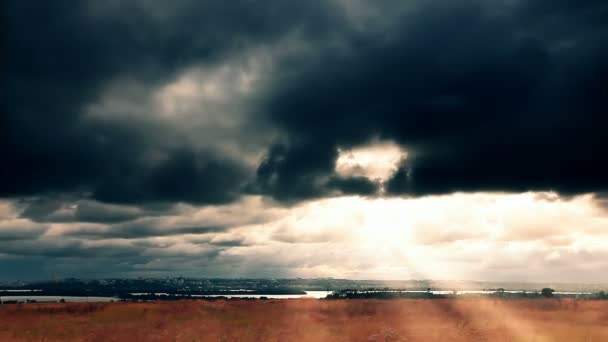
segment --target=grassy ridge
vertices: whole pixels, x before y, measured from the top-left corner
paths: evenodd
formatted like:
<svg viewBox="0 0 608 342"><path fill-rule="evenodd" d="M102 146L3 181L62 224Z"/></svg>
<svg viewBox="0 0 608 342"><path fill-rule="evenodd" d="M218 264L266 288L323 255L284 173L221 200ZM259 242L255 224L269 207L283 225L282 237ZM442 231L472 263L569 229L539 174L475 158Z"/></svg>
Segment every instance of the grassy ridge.
<svg viewBox="0 0 608 342"><path fill-rule="evenodd" d="M83 303L8 305L0 307L0 341L213 341L478 341L608 341L608 301L562 299L512 300L488 299L460 299L330 300L297 299L292 300L244 301L187 301L131 303Z"/></svg>

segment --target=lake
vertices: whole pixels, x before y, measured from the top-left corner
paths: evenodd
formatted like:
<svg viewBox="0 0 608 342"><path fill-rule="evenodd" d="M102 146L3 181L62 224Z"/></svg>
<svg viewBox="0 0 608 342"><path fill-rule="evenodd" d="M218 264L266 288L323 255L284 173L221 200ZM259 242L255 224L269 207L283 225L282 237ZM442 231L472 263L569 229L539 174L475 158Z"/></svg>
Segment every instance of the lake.
<svg viewBox="0 0 608 342"><path fill-rule="evenodd" d="M271 299L286 299L309 298L313 298L318 299L325 298L332 291L306 291L305 290L306 294L283 294L285 295L277 294L245 294L211 295L192 295L192 297L216 297L237 298L258 298L265 297Z"/></svg>
<svg viewBox="0 0 608 342"><path fill-rule="evenodd" d="M121 300L119 298L111 297L99 297L93 296L89 297L75 296L48 296L22 295L17 295L1 296L2 302L11 301L25 302L28 300L34 300L38 302L59 302L62 298L67 302L108 302ZM258 298L265 297L269 299L289 299L308 298L321 299L326 297L332 291L305 291L306 294L238 294L214 295L192 295L193 298L212 297L241 298ZM491 294L496 291L481 290L475 291L457 291L456 295L479 294ZM570 292L559 292L557 291L553 294L584 295L590 293ZM437 290L431 292L435 294L453 294L453 291ZM427 292L422 290L411 290L407 291L401 291L405 293L422 293ZM504 291L507 293L520 293L523 291ZM134 295L146 295L150 293L131 293ZM165 293L156 293L156 295L169 295ZM387 291L390 292L399 292L397 291Z"/></svg>
<svg viewBox="0 0 608 342"><path fill-rule="evenodd" d="M25 302L29 300L34 300L38 302L59 302L62 298L67 302L108 302L121 300L119 298L111 297L99 297L93 296L89 297L73 296L43 296L12 295L8 296L1 296L2 302L11 301ZM305 291L307 294L287 295L265 294L249 294L227 295L192 295L192 297L218 297L223 296L229 298L255 298L266 297L270 299L285 299L308 298L313 298L317 299L324 298L330 292L326 291ZM155 293L158 295L167 295L163 293ZM145 295L149 293L141 293Z"/></svg>
<svg viewBox="0 0 608 342"><path fill-rule="evenodd" d="M33 300L37 302L59 302L62 298L67 302L108 302L120 300L118 298L110 297L101 297L93 296L89 297L71 296L38 296L12 295L10 296L0 296L2 302L11 301L25 302L29 300Z"/></svg>

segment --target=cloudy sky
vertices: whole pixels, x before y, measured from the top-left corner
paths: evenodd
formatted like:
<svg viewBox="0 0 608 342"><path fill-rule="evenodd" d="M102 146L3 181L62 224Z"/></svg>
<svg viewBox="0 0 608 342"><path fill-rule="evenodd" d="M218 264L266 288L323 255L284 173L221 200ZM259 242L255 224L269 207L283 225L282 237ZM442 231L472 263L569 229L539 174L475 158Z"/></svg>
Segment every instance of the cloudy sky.
<svg viewBox="0 0 608 342"><path fill-rule="evenodd" d="M157 276L178 275L208 277L334 277L363 279L453 279L608 282L608 138L608 4L602 0L406 0L285 0L67 1L3 0L1 17L0 178L0 280L64 277Z"/></svg>

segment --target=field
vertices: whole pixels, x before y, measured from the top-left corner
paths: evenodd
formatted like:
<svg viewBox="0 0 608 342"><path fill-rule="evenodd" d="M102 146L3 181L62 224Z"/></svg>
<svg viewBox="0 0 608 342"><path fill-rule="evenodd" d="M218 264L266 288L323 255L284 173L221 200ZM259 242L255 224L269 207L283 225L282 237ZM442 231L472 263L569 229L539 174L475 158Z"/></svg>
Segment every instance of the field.
<svg viewBox="0 0 608 342"><path fill-rule="evenodd" d="M0 341L247 341L525 341L529 342L558 341L608 341L608 301L578 301L570 299L531 299L497 300L492 299L380 300L326 300L298 299L294 300L257 300L149 302L145 303L83 303L6 305L0 306Z"/></svg>

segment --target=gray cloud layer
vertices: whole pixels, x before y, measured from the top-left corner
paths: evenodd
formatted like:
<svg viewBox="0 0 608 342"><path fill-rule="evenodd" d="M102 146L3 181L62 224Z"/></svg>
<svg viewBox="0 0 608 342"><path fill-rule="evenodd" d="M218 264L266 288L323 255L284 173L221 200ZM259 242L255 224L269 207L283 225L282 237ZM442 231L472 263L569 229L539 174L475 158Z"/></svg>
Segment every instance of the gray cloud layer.
<svg viewBox="0 0 608 342"><path fill-rule="evenodd" d="M287 210L259 198L249 198L236 204L198 207L185 206L124 222L91 223L70 221L35 222L19 217L20 203L3 201L0 205L0 264L4 267L0 279L29 278L59 276L183 275L200 276L276 276L372 278L408 278L413 277L467 279L534 280L571 280L574 275L582 281L607 281L604 271L608 220L607 212L598 207L590 195L562 198L553 193L494 194L481 193L428 197L413 199L366 199L358 197L345 197L302 203ZM29 273L14 268L15 264L29 268Z"/></svg>

